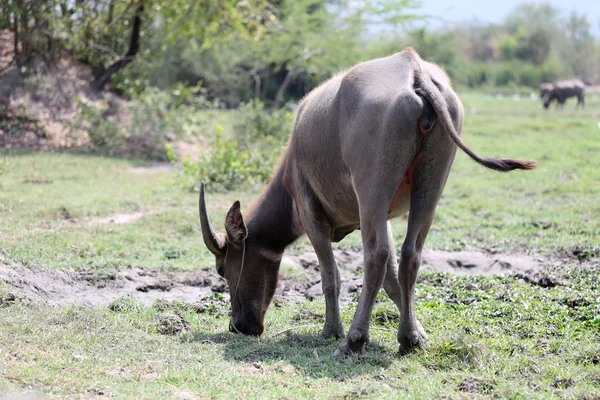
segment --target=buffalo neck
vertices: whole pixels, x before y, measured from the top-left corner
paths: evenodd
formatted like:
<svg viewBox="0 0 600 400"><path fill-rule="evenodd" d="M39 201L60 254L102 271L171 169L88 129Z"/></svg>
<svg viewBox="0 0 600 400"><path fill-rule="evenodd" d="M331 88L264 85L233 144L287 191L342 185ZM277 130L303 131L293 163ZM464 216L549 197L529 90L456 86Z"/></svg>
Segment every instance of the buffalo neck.
<svg viewBox="0 0 600 400"><path fill-rule="evenodd" d="M282 181L283 169L280 168L265 189L262 195L255 204L251 212L247 221L248 235L247 241L255 243L261 247L277 253L283 253L286 247L298 238L301 234L295 214L294 200L285 186Z"/></svg>

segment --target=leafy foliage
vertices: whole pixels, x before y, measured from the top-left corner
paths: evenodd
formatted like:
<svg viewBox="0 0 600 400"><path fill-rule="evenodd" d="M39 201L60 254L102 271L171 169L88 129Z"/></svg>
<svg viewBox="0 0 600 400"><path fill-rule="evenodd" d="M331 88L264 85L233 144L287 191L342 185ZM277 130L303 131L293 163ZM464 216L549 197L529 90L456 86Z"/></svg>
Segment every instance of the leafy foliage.
<svg viewBox="0 0 600 400"><path fill-rule="evenodd" d="M94 102L84 98L77 99L77 116L71 128L86 131L94 148L112 155L127 154L149 159L167 160L165 146L169 141L181 136L198 126L197 111L204 109L218 107L218 103L210 102L203 96L201 87L180 87L170 92L164 91L154 87L148 87L141 93L124 109L120 109L120 105L113 102L118 100L108 96L108 100Z"/></svg>
<svg viewBox="0 0 600 400"><path fill-rule="evenodd" d="M218 127L214 140L214 148L208 153L201 153L197 162L188 157L182 160L180 174L175 178L177 183L187 189L193 191L198 190L200 182L204 181L209 189L215 191L224 191L236 189L242 184L261 184L266 182L269 178L278 155L279 149L272 151L251 151L241 148L237 141L224 139L222 133L222 128ZM179 160L172 148L167 147L167 156L172 163L178 164Z"/></svg>
<svg viewBox="0 0 600 400"><path fill-rule="evenodd" d="M236 118L237 121L234 128L237 137L249 148L251 143L255 143L258 141L266 141L267 144L280 145L286 140L290 133L294 115L289 109L283 108L269 113L265 108L265 104L256 98L248 103L242 104L238 110Z"/></svg>

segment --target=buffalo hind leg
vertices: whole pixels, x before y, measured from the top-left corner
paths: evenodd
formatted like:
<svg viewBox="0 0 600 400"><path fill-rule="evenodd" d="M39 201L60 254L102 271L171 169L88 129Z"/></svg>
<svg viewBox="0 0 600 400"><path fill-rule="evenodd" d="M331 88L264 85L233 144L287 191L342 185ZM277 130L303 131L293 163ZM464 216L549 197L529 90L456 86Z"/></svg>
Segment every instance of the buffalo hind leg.
<svg viewBox="0 0 600 400"><path fill-rule="evenodd" d="M391 236L387 220L392 201L397 190L416 155L420 137L418 130L418 116L422 113L423 107L422 100L412 91L400 92L394 106L399 108L394 112L388 113L384 129L378 130L369 125L354 127L358 131L370 133L353 135L355 142L349 145L352 149L347 155L347 162L352 175L352 182L357 196L360 225L364 255L364 268L363 285L356 311L346 337L335 352L334 357L346 354L360 353L369 339L370 320L376 297L385 279L389 259L395 256L390 245Z"/></svg>
<svg viewBox="0 0 600 400"><path fill-rule="evenodd" d="M402 290L400 286L398 275L398 263L396 258L396 254L391 227L391 225L388 221L388 237L390 253L390 256L388 260L385 278L383 285L384 289L388 295L396 305L401 313L402 311ZM423 328L419 321L415 317L416 328L420 337L421 341L428 339Z"/></svg>
<svg viewBox="0 0 600 400"><path fill-rule="evenodd" d="M415 316L415 297L414 288L421 262L421 256L423 247L434 217L436 207L445 186L457 147L449 145L436 146L432 136L423 149L423 153L432 155L418 163L413 170L413 185L411 191L411 202L406 236L401 249L401 258L399 270L399 281L401 293L401 317L398 332L398 341L400 345L400 351L404 352L414 347L421 347L426 338L422 327Z"/></svg>

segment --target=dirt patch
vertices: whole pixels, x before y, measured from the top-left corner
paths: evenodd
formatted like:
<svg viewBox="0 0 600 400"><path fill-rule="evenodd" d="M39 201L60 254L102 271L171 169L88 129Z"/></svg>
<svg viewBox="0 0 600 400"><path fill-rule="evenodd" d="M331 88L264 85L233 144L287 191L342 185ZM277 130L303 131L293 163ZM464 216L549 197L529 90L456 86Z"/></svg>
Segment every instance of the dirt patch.
<svg viewBox="0 0 600 400"><path fill-rule="evenodd" d="M211 280L212 272L199 271L195 274L208 275L205 279L192 281L204 283L198 286L181 283L188 280L189 273L179 274L169 274L157 271L150 271L143 268L130 268L109 274L95 275L88 271L81 272L31 269L21 265L15 264L8 265L0 260L0 282L5 282L19 299L44 301L52 305L63 306L74 304L91 307L105 306L121 297L128 296L149 305L157 299L174 300L180 300L191 303L195 302L212 292L213 281L217 281L217 277Z"/></svg>
<svg viewBox="0 0 600 400"><path fill-rule="evenodd" d="M439 272L447 272L458 275L504 275L522 272L529 273L542 270L544 267L556 265L560 261L550 258L496 253L483 250L472 249L463 251L455 252L432 250L424 250L422 257L422 266Z"/></svg>
<svg viewBox="0 0 600 400"><path fill-rule="evenodd" d="M459 252L452 252L433 250L424 250L422 257L422 269L427 269L459 275L502 275L517 274L534 278L546 267L556 265L558 261L554 259L521 255L508 255L473 249ZM283 265L291 266L293 270L302 268L304 273L303 279L287 280L283 275L278 288L278 294L291 299L298 298L314 299L323 297L317 257L312 250L298 255L284 255L282 261ZM340 298L345 300L353 296L362 286L363 254L361 249L348 248L334 250L334 256L340 269L342 283Z"/></svg>
<svg viewBox="0 0 600 400"><path fill-rule="evenodd" d="M10 261L0 251L0 282L8 283L8 289L17 299L25 301L40 300L53 305L64 306L74 303L91 307L106 306L124 295L149 305L157 299L176 300L193 303L214 292L228 294L228 288L224 280L213 270L198 270L182 272L151 271L141 267L126 268L115 272L73 271L63 271L32 269ZM423 253L423 268L460 275L495 275L512 274L532 284L549 287L560 283L544 273L545 267L560 264L560 260L548 258L499 254L478 250L452 252L428 250ZM312 250L299 254L285 254L282 260L282 270L276 294L276 301L283 299L292 301L323 299L320 274L317 257ZM362 287L363 254L359 248L334 249L334 255L339 265L342 282L340 301L349 301ZM114 217L105 223L131 223L131 218L118 219Z"/></svg>
<svg viewBox="0 0 600 400"><path fill-rule="evenodd" d="M77 105L75 99L82 98L92 102L98 102L105 101L113 105L115 110L126 110L129 102L109 92L99 93L91 89L89 82L94 77L90 67L78 62L67 59L61 59L53 67L48 67L40 60L34 59L28 67L29 73L24 77L14 65L0 75L0 97L4 97L9 107L14 110L20 109L26 110L25 115L38 122L43 127L44 135L36 134L30 129L19 129L15 132L0 132L0 142L4 148L16 149L41 150L65 149L85 146L89 144L89 139L86 133L71 129L71 125L75 120L77 112ZM119 111L119 119L127 113Z"/></svg>

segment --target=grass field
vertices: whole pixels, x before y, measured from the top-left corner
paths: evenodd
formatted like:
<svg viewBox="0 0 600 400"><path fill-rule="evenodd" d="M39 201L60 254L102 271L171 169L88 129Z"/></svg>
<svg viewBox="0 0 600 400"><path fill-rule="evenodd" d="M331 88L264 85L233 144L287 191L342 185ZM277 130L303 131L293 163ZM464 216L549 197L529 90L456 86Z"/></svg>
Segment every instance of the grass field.
<svg viewBox="0 0 600 400"><path fill-rule="evenodd" d="M481 155L538 160L539 168L531 172L503 174L486 171L459 152L425 247L436 249L457 250L472 247L556 258L555 266L548 273L557 285L550 287L537 286L514 277L458 277L423 270L417 288L417 313L430 338L427 348L399 357L395 338L399 314L383 293L376 306L371 340L363 356L337 360L331 357L337 343L318 336L324 317L323 301L279 302L268 311L266 333L261 339L234 336L227 331L228 305L218 295L205 300L202 311L188 304L159 302L150 307L125 299L111 306L92 309L75 305L65 308L5 300L12 289L0 281L0 335L0 394L30 391L49 398L433 398L600 398L600 109L600 98L589 97L586 110L574 110L572 101L562 110L543 111L539 103L530 99L498 98L475 93L461 94L467 116L462 138ZM42 270L84 270L96 274L138 266L151 270L172 271L214 268L213 258L202 245L197 213L197 194L185 192L172 183L172 169L128 160L88 156L82 154L0 154L0 261ZM260 188L244 188L232 193L208 193L212 221L218 226L232 202L239 198L246 207L260 194ZM173 335L160 334L164 315L183 321L183 332ZM399 218L392 223L398 248L404 234L406 220ZM343 320L347 330L356 302L343 305ZM360 246L360 236L352 233L340 246ZM308 241L303 238L289 250L296 251L306 248Z"/></svg>

